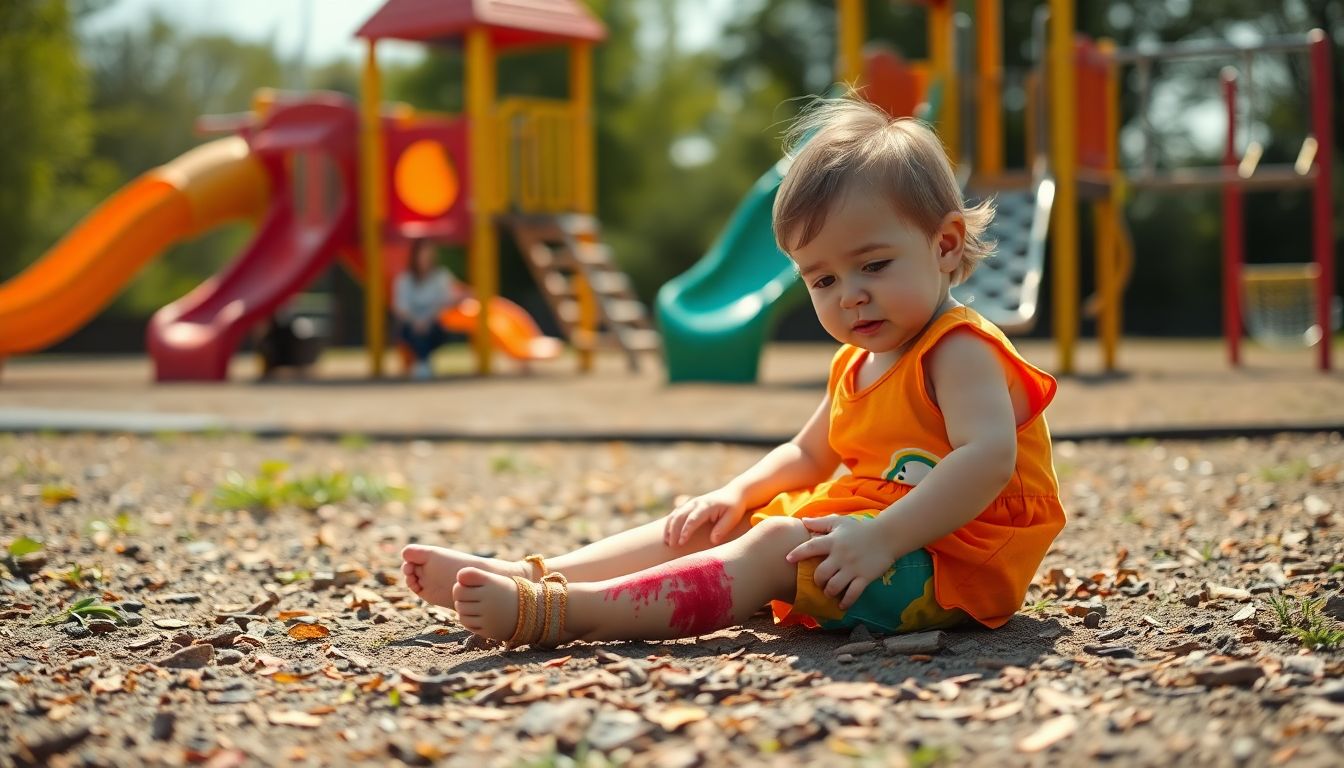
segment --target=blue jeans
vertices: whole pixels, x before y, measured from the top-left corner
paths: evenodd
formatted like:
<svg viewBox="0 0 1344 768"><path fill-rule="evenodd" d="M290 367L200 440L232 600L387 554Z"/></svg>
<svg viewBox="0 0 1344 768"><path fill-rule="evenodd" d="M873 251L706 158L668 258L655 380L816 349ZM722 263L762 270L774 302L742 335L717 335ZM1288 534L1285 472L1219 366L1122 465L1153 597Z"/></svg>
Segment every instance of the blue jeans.
<svg viewBox="0 0 1344 768"><path fill-rule="evenodd" d="M402 323L399 334L400 339L408 345L417 361L422 362L428 360L433 351L447 342L450 336L437 321L432 321L425 333L418 332L410 323Z"/></svg>

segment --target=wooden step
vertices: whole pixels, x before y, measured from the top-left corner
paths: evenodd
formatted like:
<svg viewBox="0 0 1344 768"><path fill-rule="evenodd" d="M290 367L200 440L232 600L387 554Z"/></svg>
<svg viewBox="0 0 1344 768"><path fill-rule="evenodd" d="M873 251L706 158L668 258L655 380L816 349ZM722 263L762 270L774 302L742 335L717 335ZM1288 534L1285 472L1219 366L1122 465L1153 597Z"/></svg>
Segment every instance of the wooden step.
<svg viewBox="0 0 1344 768"><path fill-rule="evenodd" d="M614 269L615 264L610 246L604 243L595 243L579 242L575 250L574 257L580 263L590 268Z"/></svg>
<svg viewBox="0 0 1344 768"><path fill-rule="evenodd" d="M627 349L638 352L654 352L661 349L661 337L658 332L650 329L633 328L624 330L620 333L622 345Z"/></svg>

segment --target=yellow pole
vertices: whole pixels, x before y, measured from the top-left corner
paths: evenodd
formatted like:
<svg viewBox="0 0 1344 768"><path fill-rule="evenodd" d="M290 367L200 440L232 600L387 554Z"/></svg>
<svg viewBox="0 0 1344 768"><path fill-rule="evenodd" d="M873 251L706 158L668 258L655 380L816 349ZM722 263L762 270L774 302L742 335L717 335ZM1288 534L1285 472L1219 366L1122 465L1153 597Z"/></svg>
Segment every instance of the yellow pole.
<svg viewBox="0 0 1344 768"><path fill-rule="evenodd" d="M570 46L569 69L569 90L573 112L572 151L575 208L580 214L594 215L596 211L592 77L592 50L589 42L576 42ZM579 304L579 327L577 351L580 371L591 372L594 362L594 343L597 325L597 309L591 286L580 272L573 276L573 284Z"/></svg>
<svg viewBox="0 0 1344 768"><path fill-rule="evenodd" d="M468 268L471 285L480 306L477 325L472 334L472 342L478 375L490 375L492 350L488 328L488 307L498 291L498 247L495 217L496 208L495 175L491 171L497 167L494 140L496 129L494 106L496 87L495 58L487 30L482 27L468 30L466 44L466 100L472 175L472 232L468 255Z"/></svg>
<svg viewBox="0 0 1344 768"><path fill-rule="evenodd" d="M866 33L865 14L863 0L837 0L838 18L837 24L838 34L838 52L837 73L839 81L852 85L857 85L862 75L862 48Z"/></svg>
<svg viewBox="0 0 1344 768"><path fill-rule="evenodd" d="M1109 372L1116 369L1118 345L1121 332L1122 293L1119 283L1118 258L1123 190L1123 181L1118 168L1119 90L1118 68L1114 57L1116 47L1114 41L1107 39L1099 41L1099 50L1106 60L1106 110L1104 171L1109 182L1106 197L1097 207L1096 250L1098 281L1098 291L1103 298L1097 325L1102 343L1104 369Z"/></svg>
<svg viewBox="0 0 1344 768"><path fill-rule="evenodd" d="M954 42L955 34L953 18L954 10L952 0L937 0L929 6L928 27L930 59L935 73L942 86L941 112L938 122L948 156L954 165L959 162L960 150L958 85L956 81Z"/></svg>
<svg viewBox="0 0 1344 768"><path fill-rule="evenodd" d="M1003 171L1002 87L1003 83L1000 0L976 0L975 23L977 42L977 65L979 76L977 101L979 109L977 118L978 162L981 172L987 176L997 176Z"/></svg>
<svg viewBox="0 0 1344 768"><path fill-rule="evenodd" d="M1074 369L1074 349L1078 333L1078 246L1076 178L1076 99L1073 63L1074 0L1050 0L1048 59L1051 158L1056 184L1053 212L1054 235L1053 252L1053 302L1055 333L1058 351L1058 369L1061 374L1071 374Z"/></svg>
<svg viewBox="0 0 1344 768"><path fill-rule="evenodd" d="M362 167L360 189L360 229L365 271L365 334L371 374L374 378L382 377L386 334L384 298L385 289L382 257L385 196L382 183L384 166L381 115L381 86L376 54L376 40L369 39L362 81L361 123L360 140Z"/></svg>

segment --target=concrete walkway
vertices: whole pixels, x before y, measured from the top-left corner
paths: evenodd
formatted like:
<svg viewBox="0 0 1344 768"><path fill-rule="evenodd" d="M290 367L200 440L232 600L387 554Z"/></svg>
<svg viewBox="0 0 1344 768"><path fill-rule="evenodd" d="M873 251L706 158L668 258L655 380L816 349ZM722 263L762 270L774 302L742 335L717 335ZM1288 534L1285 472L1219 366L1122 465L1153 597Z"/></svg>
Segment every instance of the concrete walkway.
<svg viewBox="0 0 1344 768"><path fill-rule="evenodd" d="M658 359L646 358L643 372L631 375L618 355L601 355L596 372L580 376L572 359L553 360L525 372L509 360L499 360L500 374L487 379L472 376L465 348L446 350L435 361L443 377L432 382L366 379L366 362L357 349L329 352L309 378L259 382L255 358L242 355L234 361L229 383L153 384L151 363L144 357L88 358L37 356L7 361L0 380L0 431L194 432L215 431L383 438L713 440L767 444L788 438L814 410L822 393L833 344L776 344L766 350L759 385L666 385ZM1081 346L1077 359L1082 374L1062 379L1059 395L1047 414L1058 439L1113 435L1255 434L1278 429L1344 429L1344 373L1317 373L1309 350L1246 349L1247 367L1229 370L1218 341L1128 340L1120 353L1123 374L1099 375L1099 351L1091 344ZM1025 356L1050 370L1056 353L1048 341L1022 343Z"/></svg>

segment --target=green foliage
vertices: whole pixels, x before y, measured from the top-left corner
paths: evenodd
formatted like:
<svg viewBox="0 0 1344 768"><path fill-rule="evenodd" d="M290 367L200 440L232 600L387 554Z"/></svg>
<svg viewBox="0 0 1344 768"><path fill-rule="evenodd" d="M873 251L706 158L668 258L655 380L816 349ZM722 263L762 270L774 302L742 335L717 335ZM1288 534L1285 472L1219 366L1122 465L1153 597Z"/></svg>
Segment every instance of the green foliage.
<svg viewBox="0 0 1344 768"><path fill-rule="evenodd" d="M1304 648L1324 650L1332 650L1344 644L1344 630L1336 621L1320 612L1325 599L1301 597L1295 607L1291 600L1283 596L1273 596L1269 601L1278 621L1281 630L1296 637Z"/></svg>
<svg viewBox="0 0 1344 768"><path fill-rule="evenodd" d="M88 76L80 64L73 29L73 18L63 0L27 0L0 4L0 112L0 193L0 235L6 245L0 249L0 279L10 278L60 231L48 217L66 218L60 211L72 189L80 186L87 171L91 130Z"/></svg>
<svg viewBox="0 0 1344 768"><path fill-rule="evenodd" d="M408 490L391 484L383 478L361 474L349 475L342 472L322 472L306 475L290 476L288 463L272 460L262 463L257 475L249 478L235 471L227 472L224 482L215 487L212 496L212 504L219 509L243 509L258 512L273 512L286 505L291 505L311 512L327 504L339 504L351 498L370 504L380 504L395 500L404 500L410 496Z"/></svg>
<svg viewBox="0 0 1344 768"><path fill-rule="evenodd" d="M110 606L100 604L98 596L90 596L81 599L62 611L39 622L43 625L54 625L63 624L73 620L83 624L90 618L102 618L109 619L119 624L126 623L125 617L116 609Z"/></svg>
<svg viewBox="0 0 1344 768"><path fill-rule="evenodd" d="M16 539L9 545L8 550L9 555L14 558L22 557L29 554L40 551L44 548L44 544L40 541L24 536Z"/></svg>

